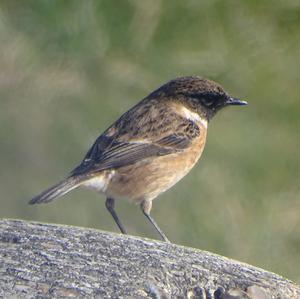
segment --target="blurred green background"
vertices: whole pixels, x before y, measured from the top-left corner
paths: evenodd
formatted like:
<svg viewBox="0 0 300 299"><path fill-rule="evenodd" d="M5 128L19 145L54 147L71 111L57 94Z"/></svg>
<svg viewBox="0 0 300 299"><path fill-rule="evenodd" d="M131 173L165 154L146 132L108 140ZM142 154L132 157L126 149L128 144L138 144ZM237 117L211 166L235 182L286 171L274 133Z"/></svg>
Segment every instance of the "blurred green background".
<svg viewBox="0 0 300 299"><path fill-rule="evenodd" d="M155 202L152 214L173 243L205 249L273 271L300 282L300 106L300 2L291 0L265 1L204 0L168 1L53 1L10 1L0 3L0 163L1 217L16 218L89 227L110 231L118 231L104 205L104 196L85 190L76 190L50 205L30 206L26 203L30 198L59 180L78 164L97 136L125 111L163 83L178 76L197 74L220 82L232 95L249 101L249 107L231 107L218 114L210 125L207 144L201 160L189 175ZM157 238L155 233L138 208L125 202L117 202L117 211L131 234Z"/></svg>

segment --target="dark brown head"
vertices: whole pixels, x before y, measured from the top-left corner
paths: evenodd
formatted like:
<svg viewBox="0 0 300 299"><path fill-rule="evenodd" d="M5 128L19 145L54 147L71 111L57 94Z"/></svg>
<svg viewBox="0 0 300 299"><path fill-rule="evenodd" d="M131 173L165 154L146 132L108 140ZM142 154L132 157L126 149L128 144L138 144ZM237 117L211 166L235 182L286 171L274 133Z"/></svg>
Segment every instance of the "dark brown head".
<svg viewBox="0 0 300 299"><path fill-rule="evenodd" d="M157 97L159 95L181 101L187 105L195 111L204 116L209 120L219 110L227 106L232 105L247 105L247 102L232 97L227 94L223 88L217 83L213 81L196 76L188 76L186 77L180 77L170 81L162 86L151 94L150 97L153 96Z"/></svg>

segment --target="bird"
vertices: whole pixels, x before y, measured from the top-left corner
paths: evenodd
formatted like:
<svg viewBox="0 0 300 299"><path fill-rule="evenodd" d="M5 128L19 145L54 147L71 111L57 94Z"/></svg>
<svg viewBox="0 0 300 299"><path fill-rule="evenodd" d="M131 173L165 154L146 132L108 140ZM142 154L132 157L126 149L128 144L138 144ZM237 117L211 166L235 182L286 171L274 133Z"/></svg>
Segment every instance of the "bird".
<svg viewBox="0 0 300 299"><path fill-rule="evenodd" d="M150 214L154 199L177 183L192 169L202 154L206 141L208 124L217 112L225 107L233 105L247 105L246 101L232 97L217 82L197 76L184 76L169 81L151 93L126 112L100 135L88 151L80 164L63 180L31 199L30 204L48 203L78 187L85 187L104 194L106 198L105 205L122 234L128 234L115 209L115 200L125 200L139 205L143 213L157 231L163 241L169 242L169 240Z"/></svg>

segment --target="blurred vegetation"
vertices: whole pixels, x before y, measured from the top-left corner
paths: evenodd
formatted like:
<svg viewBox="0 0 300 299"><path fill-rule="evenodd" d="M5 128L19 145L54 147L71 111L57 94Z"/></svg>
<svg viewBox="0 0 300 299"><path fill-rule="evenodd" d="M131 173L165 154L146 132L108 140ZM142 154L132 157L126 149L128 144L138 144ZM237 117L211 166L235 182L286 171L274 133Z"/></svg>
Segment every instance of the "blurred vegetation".
<svg viewBox="0 0 300 299"><path fill-rule="evenodd" d="M173 188L161 196L154 204L153 215L172 242L208 250L253 264L282 274L300 283L300 134L300 69L299 64L300 42L300 2L295 0L227 1L216 0L154 1L56 1L52 0L28 1L10 1L0 3L0 164L1 216L90 227L117 232L116 226L104 207L104 196L85 190L76 190L53 204L28 207L27 202L31 197L62 178L79 162L96 137L125 111L150 92L168 80L178 76L196 74L219 81L232 95L249 100L249 107L231 107L217 115L210 125L207 145L201 160L189 175ZM116 206L120 216L132 234L157 237L137 207L119 201Z"/></svg>

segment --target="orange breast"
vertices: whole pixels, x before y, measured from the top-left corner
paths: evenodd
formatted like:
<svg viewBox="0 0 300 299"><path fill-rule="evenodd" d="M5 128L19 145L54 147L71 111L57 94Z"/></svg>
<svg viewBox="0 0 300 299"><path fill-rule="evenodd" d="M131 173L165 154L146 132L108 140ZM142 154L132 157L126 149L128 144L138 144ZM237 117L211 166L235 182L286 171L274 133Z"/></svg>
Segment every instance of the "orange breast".
<svg viewBox="0 0 300 299"><path fill-rule="evenodd" d="M206 129L201 123L201 135L192 143L190 147L179 153L147 159L139 163L117 169L111 179L106 190L106 194L116 199L123 198L138 203L145 199L153 199L171 187L187 174L196 163L202 154L205 145L206 137Z"/></svg>

